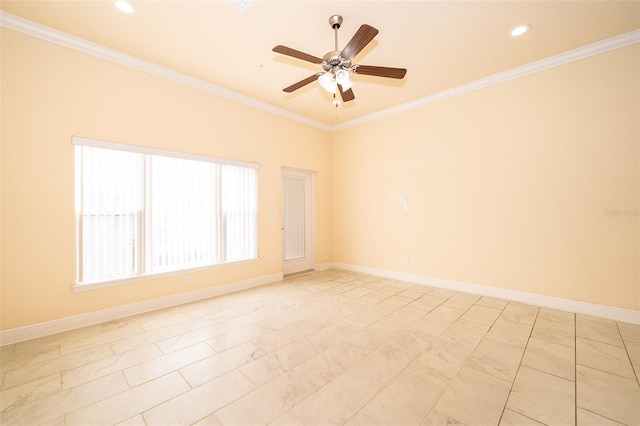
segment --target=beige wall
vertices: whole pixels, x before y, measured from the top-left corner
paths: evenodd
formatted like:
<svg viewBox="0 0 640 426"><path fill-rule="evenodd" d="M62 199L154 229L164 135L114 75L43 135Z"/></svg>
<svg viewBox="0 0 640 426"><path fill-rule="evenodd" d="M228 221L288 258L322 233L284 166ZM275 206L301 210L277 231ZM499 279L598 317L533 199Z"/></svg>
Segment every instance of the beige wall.
<svg viewBox="0 0 640 426"><path fill-rule="evenodd" d="M316 170L316 263L341 262L640 310L640 217L607 217L606 211L637 212L639 207L640 116L639 49L636 45L532 75L398 115L332 134L286 119L33 38L2 29L1 230L1 328L5 330L281 271L281 166ZM181 275L81 293L72 292L74 264L73 165L72 135L260 163L260 262L193 273L190 287L183 286ZM409 211L405 213L395 202L398 195L409 196Z"/></svg>
<svg viewBox="0 0 640 426"><path fill-rule="evenodd" d="M339 132L333 134L333 261L527 292L635 310L640 310L639 219L640 70L638 45L634 45ZM409 210L405 214L395 200L400 194L409 196ZM610 210L633 216L608 217ZM404 264L403 257L409 257L409 265Z"/></svg>
<svg viewBox="0 0 640 426"><path fill-rule="evenodd" d="M234 281L281 272L281 166L292 167L316 171L316 263L331 262L330 184L330 133L308 126L33 38L2 29L2 213L1 326L4 330ZM74 267L73 135L123 143L261 163L259 175L259 230L260 262L193 273L190 287L183 286L181 275L80 293L73 293Z"/></svg>

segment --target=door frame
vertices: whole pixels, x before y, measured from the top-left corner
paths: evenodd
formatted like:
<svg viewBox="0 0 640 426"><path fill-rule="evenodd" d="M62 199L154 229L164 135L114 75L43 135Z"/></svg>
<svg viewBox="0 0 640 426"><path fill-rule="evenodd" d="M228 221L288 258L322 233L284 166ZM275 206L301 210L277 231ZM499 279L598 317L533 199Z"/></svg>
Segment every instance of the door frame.
<svg viewBox="0 0 640 426"><path fill-rule="evenodd" d="M305 189L305 208L309 213L309 220L305 220L305 258L308 252L311 264L309 269L315 269L315 172L310 170L286 167L282 167L281 172L281 185L283 185L285 176L296 177L300 177L309 178L309 186L308 197ZM282 214L281 228L282 244L282 263L284 275L296 273L300 271L287 272L285 266L287 262L284 258L285 245L284 232L284 208ZM281 200L281 206L284 207L284 193L282 193ZM288 262L291 263L296 262L293 260ZM307 206L307 199L310 205Z"/></svg>

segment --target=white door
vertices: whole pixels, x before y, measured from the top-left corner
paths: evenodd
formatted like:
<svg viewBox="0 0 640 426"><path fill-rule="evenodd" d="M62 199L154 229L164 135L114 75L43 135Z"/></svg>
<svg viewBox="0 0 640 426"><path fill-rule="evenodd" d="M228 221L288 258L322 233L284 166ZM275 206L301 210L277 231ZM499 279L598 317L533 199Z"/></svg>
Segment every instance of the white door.
<svg viewBox="0 0 640 426"><path fill-rule="evenodd" d="M282 173L283 183L283 275L309 270L313 268L313 180L313 176L311 172L283 169Z"/></svg>

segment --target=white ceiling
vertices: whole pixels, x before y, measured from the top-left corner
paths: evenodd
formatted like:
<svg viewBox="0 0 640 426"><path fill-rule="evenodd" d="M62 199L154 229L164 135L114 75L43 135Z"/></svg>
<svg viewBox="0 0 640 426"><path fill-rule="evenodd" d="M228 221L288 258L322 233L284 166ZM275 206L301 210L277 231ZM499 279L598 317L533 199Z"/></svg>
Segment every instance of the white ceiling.
<svg viewBox="0 0 640 426"><path fill-rule="evenodd" d="M118 11L111 1L3 0L0 5L3 11L183 73L323 123L335 125L425 97L468 82L640 28L640 1L564 1L560 0L512 1L317 1L306 0L288 1L256 0L243 12L220 0L178 1L129 0L136 10L131 16ZM280 44L320 57L334 48L334 33L327 21L332 14L342 14L344 22L339 32L339 49L343 48L362 23L366 23L380 30L377 36L355 59L353 63L408 68L407 76L402 80L356 75L352 77L356 99L337 108L332 105L331 96L314 83L287 95L281 89L322 70L320 66L271 52L274 46ZM509 31L519 24L530 24L533 30L519 38L510 37Z"/></svg>

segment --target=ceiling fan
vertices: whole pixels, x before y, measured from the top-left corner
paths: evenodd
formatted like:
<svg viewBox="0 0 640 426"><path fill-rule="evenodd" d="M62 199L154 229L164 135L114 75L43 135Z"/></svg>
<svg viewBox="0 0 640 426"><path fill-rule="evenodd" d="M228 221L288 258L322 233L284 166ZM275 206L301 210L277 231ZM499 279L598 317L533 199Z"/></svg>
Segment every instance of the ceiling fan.
<svg viewBox="0 0 640 426"><path fill-rule="evenodd" d="M343 21L342 15L334 15L329 18L329 22L335 33L335 50L327 53L321 58L281 45L275 46L272 51L316 64L321 65L324 72L318 72L294 84L283 89L284 92L290 93L317 80L324 89L335 96L338 90L344 102L352 101L355 97L352 88L353 84L349 79L349 72L357 74L399 79L403 79L407 71L406 69L352 64L354 57L368 45L378 33L377 29L364 23L357 31L352 38L342 50L338 50L338 31ZM334 100L336 106L340 103Z"/></svg>

